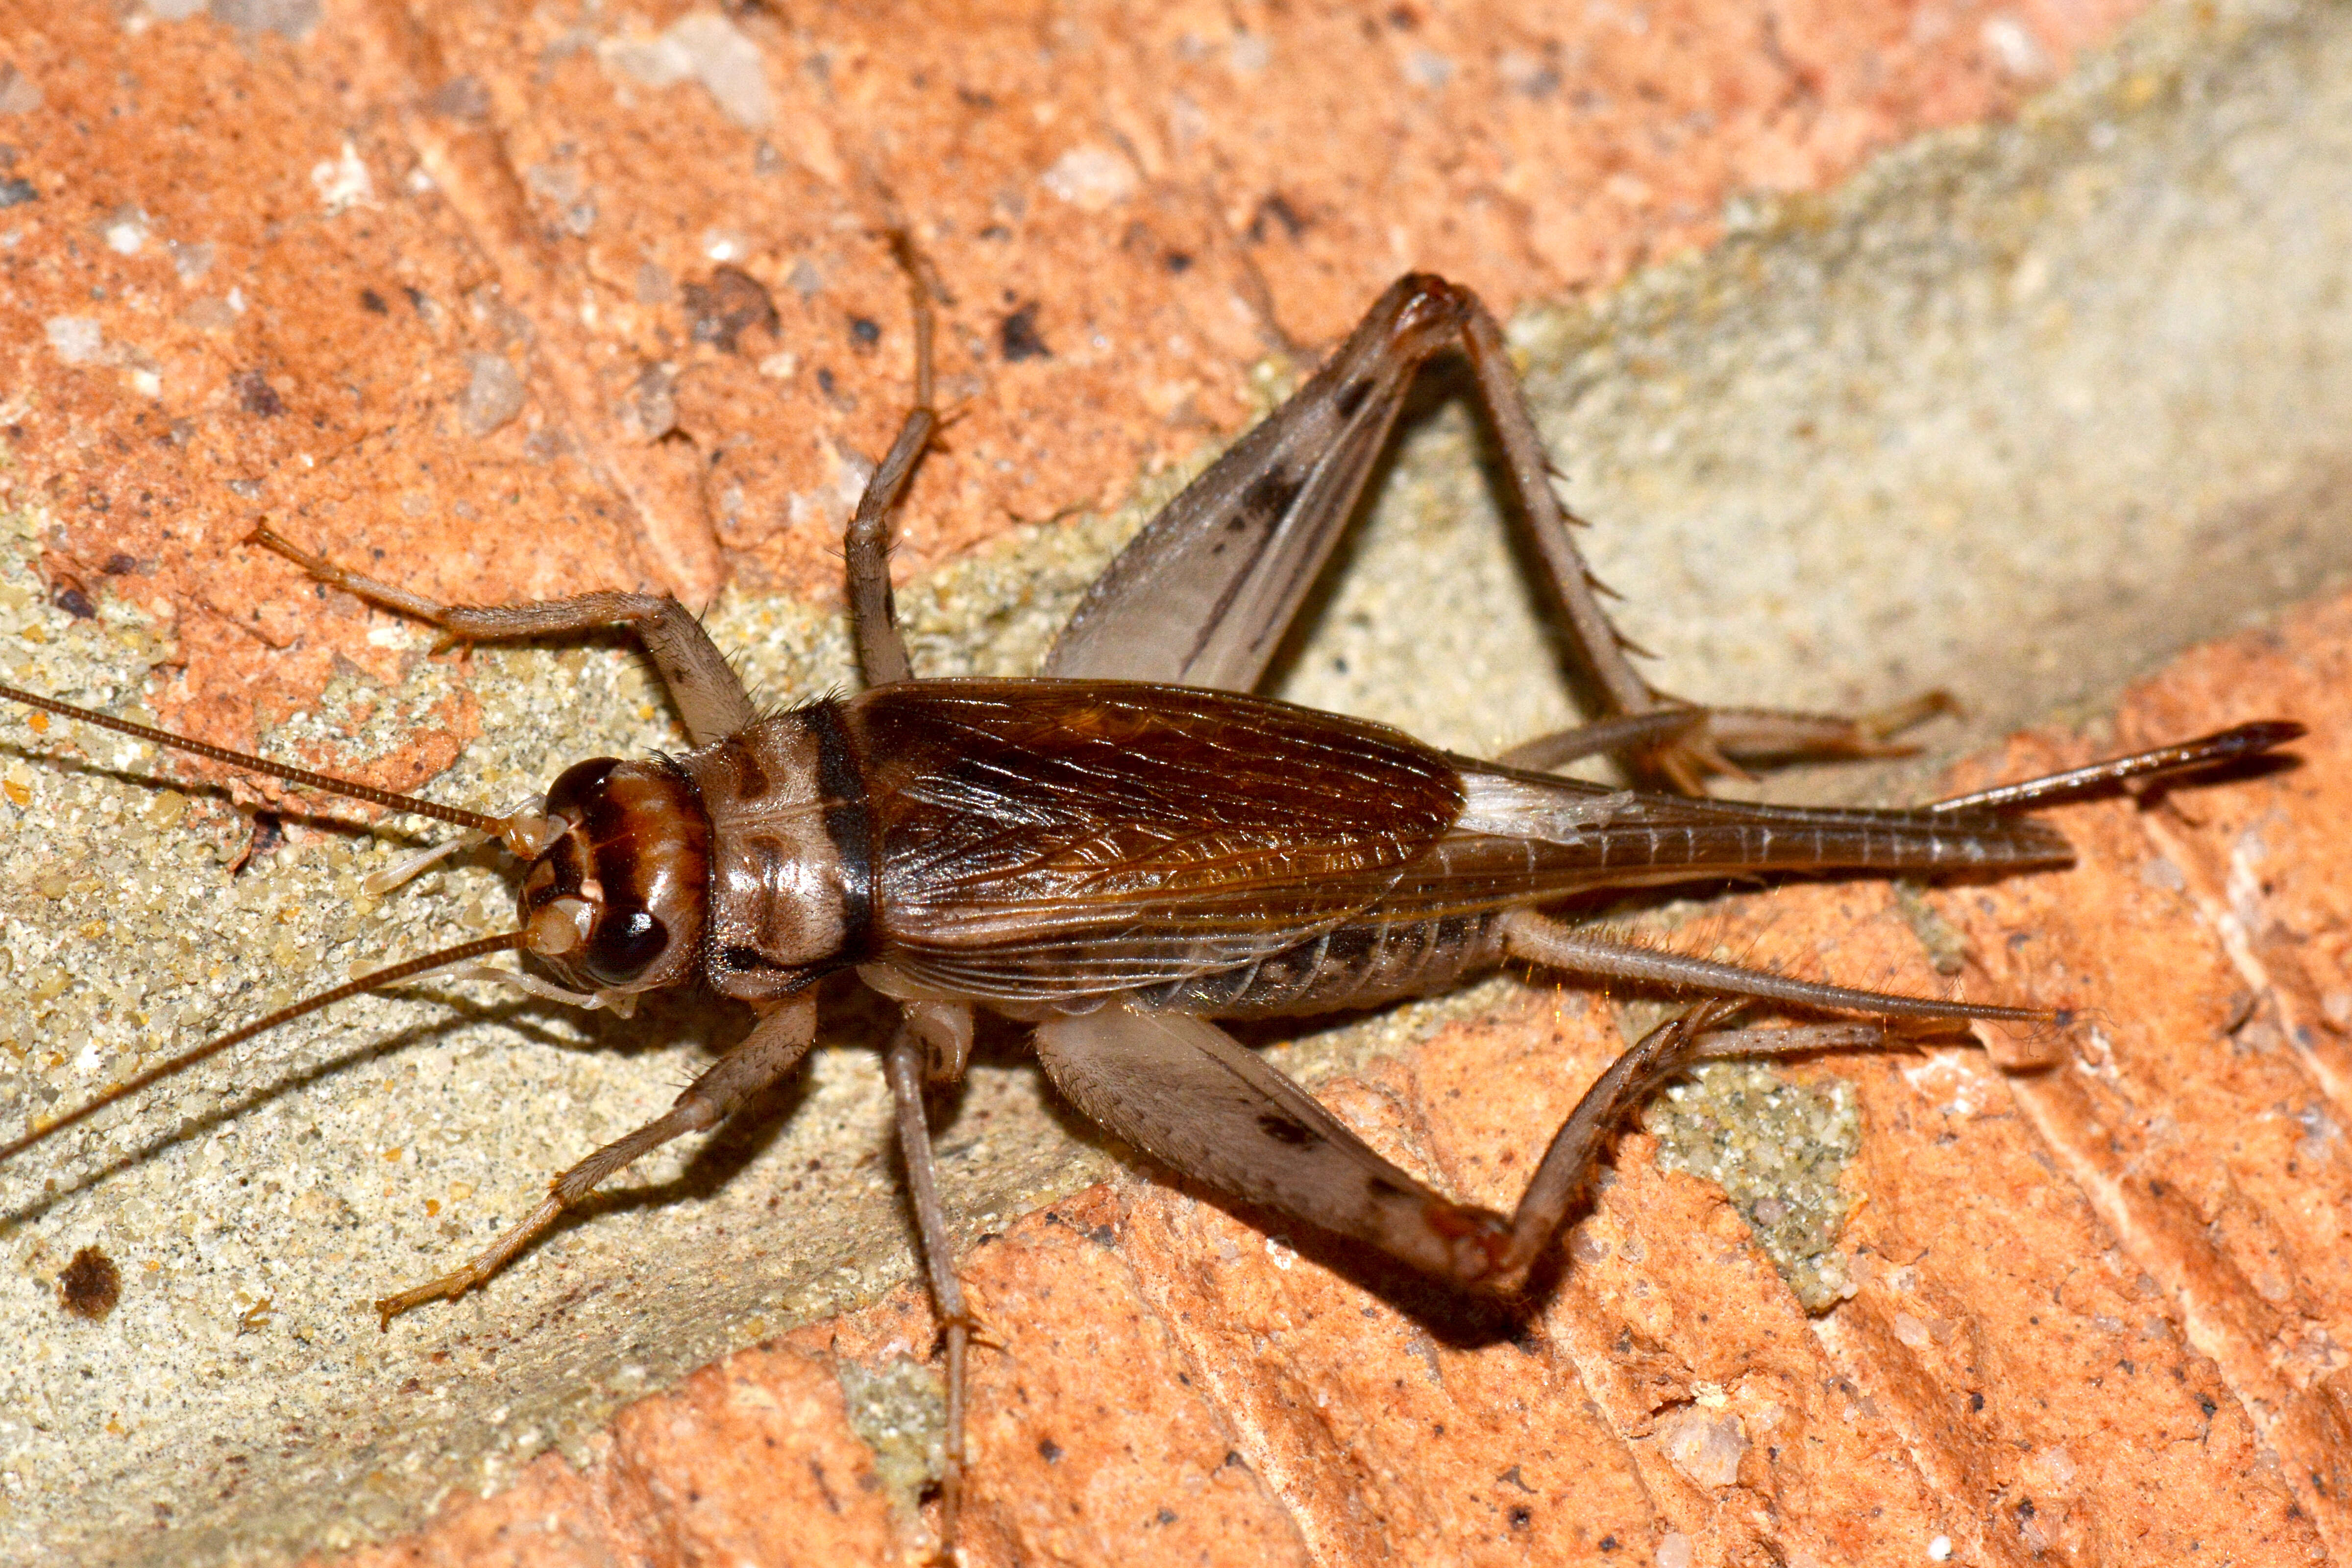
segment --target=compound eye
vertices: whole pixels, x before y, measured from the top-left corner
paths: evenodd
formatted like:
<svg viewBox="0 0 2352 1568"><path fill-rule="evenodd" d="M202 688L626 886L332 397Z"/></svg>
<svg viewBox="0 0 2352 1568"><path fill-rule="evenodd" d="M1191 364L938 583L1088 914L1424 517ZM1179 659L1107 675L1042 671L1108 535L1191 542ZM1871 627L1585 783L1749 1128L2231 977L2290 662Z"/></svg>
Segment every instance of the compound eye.
<svg viewBox="0 0 2352 1568"><path fill-rule="evenodd" d="M666 952L670 935L661 921L645 909L608 909L597 922L580 961L582 967L595 979L608 985L625 984L639 977Z"/></svg>
<svg viewBox="0 0 2352 1568"><path fill-rule="evenodd" d="M578 763L566 769L549 788L545 799L545 809L550 815L579 820L602 800L607 780L622 764L617 758L593 758Z"/></svg>

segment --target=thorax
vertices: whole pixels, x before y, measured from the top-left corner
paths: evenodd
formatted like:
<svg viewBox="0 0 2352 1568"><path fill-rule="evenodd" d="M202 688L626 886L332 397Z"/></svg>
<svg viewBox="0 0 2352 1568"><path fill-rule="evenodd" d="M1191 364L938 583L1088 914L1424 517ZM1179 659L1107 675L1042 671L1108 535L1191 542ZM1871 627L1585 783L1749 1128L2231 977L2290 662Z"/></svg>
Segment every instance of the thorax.
<svg viewBox="0 0 2352 1568"><path fill-rule="evenodd" d="M809 968L852 960L867 942L872 921L870 815L862 781L842 729L839 703L827 701L759 721L723 741L677 759L699 792L710 829L707 972L713 987L730 996L756 1002L799 989Z"/></svg>

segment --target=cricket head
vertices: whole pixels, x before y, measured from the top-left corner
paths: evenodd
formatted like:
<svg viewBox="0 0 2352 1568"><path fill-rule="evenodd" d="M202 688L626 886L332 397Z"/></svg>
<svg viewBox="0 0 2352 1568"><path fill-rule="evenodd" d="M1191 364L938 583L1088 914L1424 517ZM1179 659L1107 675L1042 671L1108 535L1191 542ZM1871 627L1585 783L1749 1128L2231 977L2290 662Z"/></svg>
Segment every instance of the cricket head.
<svg viewBox="0 0 2352 1568"><path fill-rule="evenodd" d="M701 947L709 865L709 826L697 791L683 773L665 758L636 762L598 757L569 767L553 783L540 812L509 818L508 840L530 857L517 896L524 947L564 983L583 992L631 994L654 990L689 979Z"/></svg>

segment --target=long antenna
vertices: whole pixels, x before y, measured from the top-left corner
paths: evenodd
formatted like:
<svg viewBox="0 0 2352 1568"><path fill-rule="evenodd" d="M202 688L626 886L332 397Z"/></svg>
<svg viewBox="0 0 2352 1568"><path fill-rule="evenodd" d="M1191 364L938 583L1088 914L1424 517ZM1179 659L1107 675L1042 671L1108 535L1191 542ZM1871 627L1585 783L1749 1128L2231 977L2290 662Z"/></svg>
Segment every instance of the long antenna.
<svg viewBox="0 0 2352 1568"><path fill-rule="evenodd" d="M41 710L77 720L164 747L177 749L246 770L272 776L330 794L367 802L502 837L509 826L509 818L495 817L276 763L257 756L199 742L0 683L0 695Z"/></svg>
<svg viewBox="0 0 2352 1568"><path fill-rule="evenodd" d="M428 971L524 945L525 932L512 931L476 940L394 964L369 975L303 999L172 1058L110 1088L56 1119L43 1123L0 1147L0 1164L117 1101L249 1038L341 1000L385 987Z"/></svg>

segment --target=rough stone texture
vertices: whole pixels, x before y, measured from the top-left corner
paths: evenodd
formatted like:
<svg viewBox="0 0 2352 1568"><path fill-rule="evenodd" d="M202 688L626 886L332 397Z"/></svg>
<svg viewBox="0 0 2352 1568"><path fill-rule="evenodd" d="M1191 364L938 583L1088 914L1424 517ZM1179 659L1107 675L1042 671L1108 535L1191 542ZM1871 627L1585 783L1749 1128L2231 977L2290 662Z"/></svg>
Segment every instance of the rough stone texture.
<svg viewBox="0 0 2352 1568"><path fill-rule="evenodd" d="M954 288L942 373L961 414L909 509L906 599L924 670L1025 668L1116 541L1267 397L1402 265L1441 267L1509 307L1633 279L1513 324L1600 564L1669 687L1704 697L1860 705L1949 683L1976 707L1939 750L2068 702L2093 712L2149 660L2316 587L2347 563L2352 37L2340 7L2165 5L2109 47L2103 9L1588 10L1539 20L1473 7L1161 15L632 13L179 5L5 12L0 661L8 679L477 805L511 802L575 755L677 743L646 672L612 647L430 657L431 640L236 544L258 513L429 591L488 599L640 580L720 596L718 634L779 700L845 679L829 551L904 395L904 295L871 231L895 199ZM1091 1195L1070 1233L1017 1215L1115 1167L1046 1106L1011 1036L994 1041L943 1147L971 1276L1015 1356L979 1358L974 1549L1001 1557L1485 1552L1614 1561L1916 1559L1939 1531L1979 1556L2178 1557L2187 1547L2289 1561L2311 1519L2342 1552L2326 1462L2341 1446L2326 1153L2342 1120L2339 816L2243 823L2224 855L2166 849L2128 905L2138 931L2210 921L2222 957L2141 956L2126 979L2182 996L2093 1040L2119 1074L2061 1091L1843 1063L1865 1108L1853 1300L1808 1331L1709 1187L1656 1173L1638 1134L1540 1332L1501 1353L1488 1326L1362 1296L1221 1211L1146 1186ZM587 1023L451 979L293 1029L6 1174L0 1556L192 1562L352 1545L460 1499L430 1552L794 1559L792 1529L824 1561L919 1542L898 1502L925 1444L905 1231L860 1010L832 1007L841 1046L735 1134L658 1162L477 1298L378 1335L359 1300L443 1268L533 1198L544 1173L647 1116L740 1020L684 1007ZM173 763L61 723L12 729L0 766L6 1096L43 1110L329 975L505 924L495 864L471 861L380 902L357 885L407 841L349 832L289 803L281 844ZM1570 713L1457 418L1419 430L1284 689L1475 748ZM1381 1140L1493 1198L1622 1033L1606 1014L1497 984L1279 1049L1295 1068L1364 1074L1340 1099ZM1799 896L1682 923L1685 938L1870 983L1927 983L1900 900L1845 889L1823 929ZM2039 883L1936 903L2002 987L2056 984L2006 950ZM902 1394L879 1460L844 1446L832 1358L854 1357ZM2244 1068L2192 1103L2214 1011L2319 1089ZM99 1324L63 1312L55 1281L87 1245L119 1261L122 1302ZM767 1340L764 1394L690 1369ZM2243 667L2153 728L2191 728ZM1533 1111L1469 1092L1489 1062ZM816 1468L759 1465L767 1436Z"/></svg>
<svg viewBox="0 0 2352 1568"><path fill-rule="evenodd" d="M19 0L5 14L10 66L32 99L1 134L29 198L6 210L12 265L5 318L25 484L53 510L52 572L116 585L181 621L176 718L226 736L307 705L338 654L376 669L360 609L301 597L283 563L237 546L257 511L298 519L322 545L382 551L420 591L507 600L637 579L704 603L727 581L829 598L841 520L907 399L905 290L877 230L911 222L955 293L940 353L956 433L923 470L902 529L904 570L939 563L1008 526L1125 496L1138 472L1232 433L1251 408L1246 367L1271 348L1328 342L1397 270L1429 266L1479 286L1500 310L1598 284L1719 234L1725 199L1819 190L1877 148L2013 106L2137 5L1605 8L1570 21L1516 6L861 6L596 12L346 0L272 29L243 7L59 8ZM476 369L488 357L526 373L518 416L484 426ZM766 291L773 323L715 302L723 267Z"/></svg>

